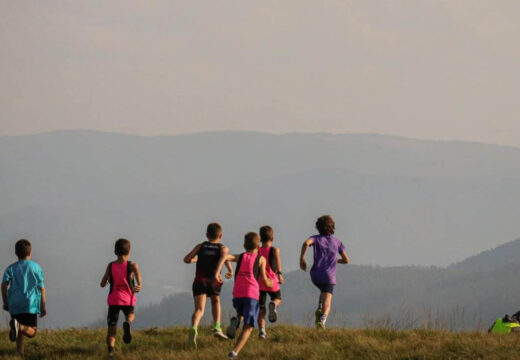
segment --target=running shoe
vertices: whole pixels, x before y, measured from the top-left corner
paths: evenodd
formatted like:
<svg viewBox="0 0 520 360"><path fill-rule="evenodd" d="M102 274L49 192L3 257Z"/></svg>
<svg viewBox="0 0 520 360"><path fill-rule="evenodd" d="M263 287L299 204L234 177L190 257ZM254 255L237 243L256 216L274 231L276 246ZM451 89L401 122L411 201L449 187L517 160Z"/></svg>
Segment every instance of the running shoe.
<svg viewBox="0 0 520 360"><path fill-rule="evenodd" d="M108 346L108 356L111 357L114 355L114 347Z"/></svg>
<svg viewBox="0 0 520 360"><path fill-rule="evenodd" d="M269 304L269 309L268 318L271 323L273 323L277 321L277 314L276 305L272 300Z"/></svg>
<svg viewBox="0 0 520 360"><path fill-rule="evenodd" d="M231 359L238 359L238 354L233 351L232 351L228 354L228 358Z"/></svg>
<svg viewBox="0 0 520 360"><path fill-rule="evenodd" d="M320 317L320 318L317 324L316 324L318 328L324 329L325 327L325 325L327 317L325 314L322 314Z"/></svg>
<svg viewBox="0 0 520 360"><path fill-rule="evenodd" d="M126 321L123 324L123 329L124 333L123 336L123 340L125 344L129 344L131 341L132 339L130 322Z"/></svg>
<svg viewBox="0 0 520 360"><path fill-rule="evenodd" d="M318 308L315 313L315 323L316 327L319 327L320 320L323 313L321 308Z"/></svg>
<svg viewBox="0 0 520 360"><path fill-rule="evenodd" d="M225 340L229 338L223 333L221 329L214 329L213 332L213 336L219 339L222 339Z"/></svg>
<svg viewBox="0 0 520 360"><path fill-rule="evenodd" d="M188 342L189 346L196 349L197 348L197 344L196 340L198 333L194 328L190 328L189 333Z"/></svg>
<svg viewBox="0 0 520 360"><path fill-rule="evenodd" d="M9 338L11 342L15 342L18 336L19 328L19 322L15 319L11 319L9 323L10 327Z"/></svg>
<svg viewBox="0 0 520 360"><path fill-rule="evenodd" d="M259 338L262 339L266 339L267 334L265 328L264 330L263 328L259 330Z"/></svg>
<svg viewBox="0 0 520 360"><path fill-rule="evenodd" d="M230 339L234 339L235 336L240 324L240 322L239 318L235 317L232 317L230 321L230 324L227 329L227 337Z"/></svg>

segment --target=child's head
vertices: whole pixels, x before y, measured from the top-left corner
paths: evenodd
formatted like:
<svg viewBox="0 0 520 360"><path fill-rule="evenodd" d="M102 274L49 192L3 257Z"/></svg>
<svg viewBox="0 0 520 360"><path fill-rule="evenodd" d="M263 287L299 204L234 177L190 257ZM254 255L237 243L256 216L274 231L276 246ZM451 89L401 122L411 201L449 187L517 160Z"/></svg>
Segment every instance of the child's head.
<svg viewBox="0 0 520 360"><path fill-rule="evenodd" d="M259 246L260 242L260 238L258 234L253 232L248 232L244 237L244 247L247 251L251 251L257 249Z"/></svg>
<svg viewBox="0 0 520 360"><path fill-rule="evenodd" d="M316 229L318 230L319 234L324 236L333 235L335 230L335 223L333 219L330 215L326 215L319 217L316 222Z"/></svg>
<svg viewBox="0 0 520 360"><path fill-rule="evenodd" d="M266 225L261 227L260 226L259 232L260 238L262 243L266 243L274 240L274 233L272 227Z"/></svg>
<svg viewBox="0 0 520 360"><path fill-rule="evenodd" d="M130 241L126 239L122 238L116 241L114 251L115 255L120 256L126 256L130 254L131 246Z"/></svg>
<svg viewBox="0 0 520 360"><path fill-rule="evenodd" d="M31 244L28 240L24 239L21 239L16 242L15 247L15 253L17 257L21 260L25 259L31 255L32 249Z"/></svg>
<svg viewBox="0 0 520 360"><path fill-rule="evenodd" d="M213 240L220 239L222 236L222 229L221 225L215 222L208 224L206 234L206 236L208 240Z"/></svg>

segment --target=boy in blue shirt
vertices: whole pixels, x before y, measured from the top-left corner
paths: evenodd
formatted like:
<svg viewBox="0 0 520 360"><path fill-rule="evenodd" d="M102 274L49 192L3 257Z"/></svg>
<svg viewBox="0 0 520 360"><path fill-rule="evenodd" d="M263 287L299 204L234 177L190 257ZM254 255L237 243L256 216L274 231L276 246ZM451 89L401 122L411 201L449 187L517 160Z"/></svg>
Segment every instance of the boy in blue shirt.
<svg viewBox="0 0 520 360"><path fill-rule="evenodd" d="M41 267L35 262L31 261L31 244L28 240L22 239L16 242L15 249L15 253L18 257L18 261L10 265L4 272L1 289L3 304L3 309L9 312L11 316L9 337L12 342L16 341L18 353L23 357L24 353L24 336L31 338L35 336L37 331L37 317L38 313L43 318L46 314L46 297L44 285L43 273Z"/></svg>

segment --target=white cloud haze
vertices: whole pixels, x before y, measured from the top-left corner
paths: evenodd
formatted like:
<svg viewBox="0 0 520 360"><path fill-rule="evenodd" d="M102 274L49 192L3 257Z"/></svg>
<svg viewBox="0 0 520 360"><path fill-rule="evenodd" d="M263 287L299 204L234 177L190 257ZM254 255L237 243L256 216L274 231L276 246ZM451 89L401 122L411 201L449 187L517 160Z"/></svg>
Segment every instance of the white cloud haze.
<svg viewBox="0 0 520 360"><path fill-rule="evenodd" d="M0 135L22 134L61 129L85 128L147 135L172 134L212 130L256 130L272 132L371 132L421 138L469 140L520 146L519 100L520 65L520 2L513 0L404 0L382 1L367 0L201 1L193 0L55 1L0 0Z"/></svg>

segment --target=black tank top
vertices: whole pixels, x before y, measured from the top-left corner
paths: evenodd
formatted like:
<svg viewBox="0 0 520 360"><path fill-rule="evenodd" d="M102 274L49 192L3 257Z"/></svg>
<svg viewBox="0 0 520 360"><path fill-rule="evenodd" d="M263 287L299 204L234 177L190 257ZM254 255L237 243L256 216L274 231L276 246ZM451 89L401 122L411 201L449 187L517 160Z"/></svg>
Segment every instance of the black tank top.
<svg viewBox="0 0 520 360"><path fill-rule="evenodd" d="M220 258L221 258L223 245L220 243L210 243L209 241L205 241L201 246L197 255L198 257L196 265L196 280L213 279L214 276L217 269Z"/></svg>

